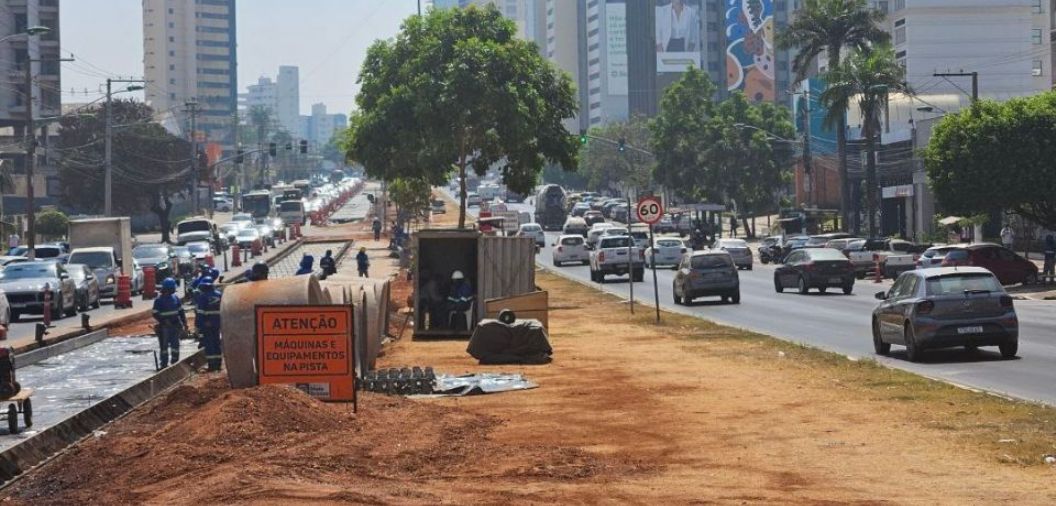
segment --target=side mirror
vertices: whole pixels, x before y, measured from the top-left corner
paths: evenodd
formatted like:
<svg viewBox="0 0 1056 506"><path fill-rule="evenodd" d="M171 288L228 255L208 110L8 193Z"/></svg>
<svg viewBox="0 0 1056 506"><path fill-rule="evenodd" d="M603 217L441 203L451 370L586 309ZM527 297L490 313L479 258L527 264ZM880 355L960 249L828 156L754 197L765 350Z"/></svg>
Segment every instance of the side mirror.
<svg viewBox="0 0 1056 506"><path fill-rule="evenodd" d="M882 291L878 292L876 292L874 296L877 300L887 300L888 297L886 292Z"/></svg>

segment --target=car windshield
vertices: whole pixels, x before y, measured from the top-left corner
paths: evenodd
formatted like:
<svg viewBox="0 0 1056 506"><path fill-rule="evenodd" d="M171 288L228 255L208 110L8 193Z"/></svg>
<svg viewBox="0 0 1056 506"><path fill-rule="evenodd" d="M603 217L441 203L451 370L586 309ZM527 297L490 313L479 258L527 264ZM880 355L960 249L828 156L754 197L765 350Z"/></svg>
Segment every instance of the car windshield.
<svg viewBox="0 0 1056 506"><path fill-rule="evenodd" d="M4 268L0 273L0 279L9 280L20 279L43 278L53 278L57 276L56 271L56 267L54 263L35 263L25 263L10 265Z"/></svg>
<svg viewBox="0 0 1056 506"><path fill-rule="evenodd" d="M561 245L566 246L578 246L584 244L584 238L576 236L578 237L566 237L561 239Z"/></svg>
<svg viewBox="0 0 1056 506"><path fill-rule="evenodd" d="M256 230L251 228L247 228L247 229L240 230L238 234L238 237L254 237L258 236L258 234Z"/></svg>
<svg viewBox="0 0 1056 506"><path fill-rule="evenodd" d="M681 241L673 239L665 239L663 240L656 240L656 246L664 248L676 248L684 246Z"/></svg>
<svg viewBox="0 0 1056 506"><path fill-rule="evenodd" d="M831 238L824 236L813 236L806 241L806 245L811 246L818 246L826 244Z"/></svg>
<svg viewBox="0 0 1056 506"><path fill-rule="evenodd" d="M770 238L764 238L761 244L764 246L771 246L777 244L777 238L770 237Z"/></svg>
<svg viewBox="0 0 1056 506"><path fill-rule="evenodd" d="M732 248L746 248L748 247L747 243L743 240L735 239L722 239L719 243L721 247Z"/></svg>
<svg viewBox="0 0 1056 506"><path fill-rule="evenodd" d="M954 273L945 275L926 278L926 287L928 295L946 295L976 292L1004 292L996 277L988 273Z"/></svg>
<svg viewBox="0 0 1056 506"><path fill-rule="evenodd" d="M621 237L607 238L603 240L600 247L603 249L608 248L625 248L631 246L630 238L625 236Z"/></svg>
<svg viewBox="0 0 1056 506"><path fill-rule="evenodd" d="M945 260L957 261L960 260L965 260L969 258L969 252L964 249L953 249L946 253L944 257Z"/></svg>
<svg viewBox="0 0 1056 506"><path fill-rule="evenodd" d="M210 251L210 246L205 243L191 243L187 245L188 250L192 253L204 253Z"/></svg>
<svg viewBox="0 0 1056 506"><path fill-rule="evenodd" d="M133 257L138 259L157 258L166 257L170 254L168 248L158 246L160 247L138 247L133 250Z"/></svg>
<svg viewBox="0 0 1056 506"><path fill-rule="evenodd" d="M541 227L537 226L522 226L521 228L522 232L537 232L541 230Z"/></svg>
<svg viewBox="0 0 1056 506"><path fill-rule="evenodd" d="M303 203L299 201L287 201L280 204L280 211L285 212L294 212L303 211Z"/></svg>
<svg viewBox="0 0 1056 506"><path fill-rule="evenodd" d="M76 252L71 255L69 259L69 263L73 263L84 264L88 266L92 269L109 268L114 266L112 255L109 252L99 251L97 252Z"/></svg>
<svg viewBox="0 0 1056 506"><path fill-rule="evenodd" d="M62 253L61 249L56 247L39 247L35 249L35 258L41 259L42 258L54 258L59 257Z"/></svg>
<svg viewBox="0 0 1056 506"><path fill-rule="evenodd" d="M733 265L732 260L727 254L711 254L707 255L698 255L691 258L691 269L707 269L725 267L729 267Z"/></svg>
<svg viewBox="0 0 1056 506"><path fill-rule="evenodd" d="M184 222L177 225L177 233L181 234L191 232L208 232L210 229L210 222L203 220L195 220L197 221Z"/></svg>
<svg viewBox="0 0 1056 506"><path fill-rule="evenodd" d="M807 239L791 239L788 244L792 247L794 248L799 247L801 247L805 245L807 241Z"/></svg>
<svg viewBox="0 0 1056 506"><path fill-rule="evenodd" d="M860 240L851 241L851 242L847 244L846 249L856 251L863 249L866 242L866 240L862 239Z"/></svg>
<svg viewBox="0 0 1056 506"><path fill-rule="evenodd" d="M848 260L840 251L829 248L817 248L819 249L808 250L810 251L809 255L811 260L817 261Z"/></svg>

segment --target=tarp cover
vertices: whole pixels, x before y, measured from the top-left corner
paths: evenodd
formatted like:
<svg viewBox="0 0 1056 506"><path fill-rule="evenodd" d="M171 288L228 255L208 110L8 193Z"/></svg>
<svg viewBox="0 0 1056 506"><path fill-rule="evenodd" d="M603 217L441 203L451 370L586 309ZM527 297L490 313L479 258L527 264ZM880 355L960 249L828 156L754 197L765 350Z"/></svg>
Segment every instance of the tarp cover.
<svg viewBox="0 0 1056 506"><path fill-rule="evenodd" d="M544 364L550 362L552 351L545 329L538 320L530 319L518 320L509 325L493 319L484 319L478 324L471 337L466 351L482 364Z"/></svg>

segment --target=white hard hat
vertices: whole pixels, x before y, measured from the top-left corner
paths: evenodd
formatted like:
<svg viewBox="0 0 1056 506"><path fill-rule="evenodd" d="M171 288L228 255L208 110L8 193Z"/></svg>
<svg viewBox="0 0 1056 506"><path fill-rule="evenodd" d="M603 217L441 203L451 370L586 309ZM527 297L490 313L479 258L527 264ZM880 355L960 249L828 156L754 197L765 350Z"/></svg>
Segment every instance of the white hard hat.
<svg viewBox="0 0 1056 506"><path fill-rule="evenodd" d="M451 279L454 280L460 280L464 279L464 274L459 270L455 270L452 274Z"/></svg>

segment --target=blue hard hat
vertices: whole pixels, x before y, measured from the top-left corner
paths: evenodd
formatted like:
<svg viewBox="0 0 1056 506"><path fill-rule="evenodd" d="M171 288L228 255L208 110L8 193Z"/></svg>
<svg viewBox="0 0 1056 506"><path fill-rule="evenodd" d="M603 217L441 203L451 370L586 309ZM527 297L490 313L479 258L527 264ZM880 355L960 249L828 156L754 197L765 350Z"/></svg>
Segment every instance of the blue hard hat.
<svg viewBox="0 0 1056 506"><path fill-rule="evenodd" d="M214 281L220 278L220 274L219 270L215 268L211 268L209 274L209 275Z"/></svg>
<svg viewBox="0 0 1056 506"><path fill-rule="evenodd" d="M176 282L173 278L169 277L162 280L162 290L166 290L175 291L176 289Z"/></svg>
<svg viewBox="0 0 1056 506"><path fill-rule="evenodd" d="M213 288L213 283L214 281L212 277L206 276L199 281L198 287L203 289L206 288Z"/></svg>

